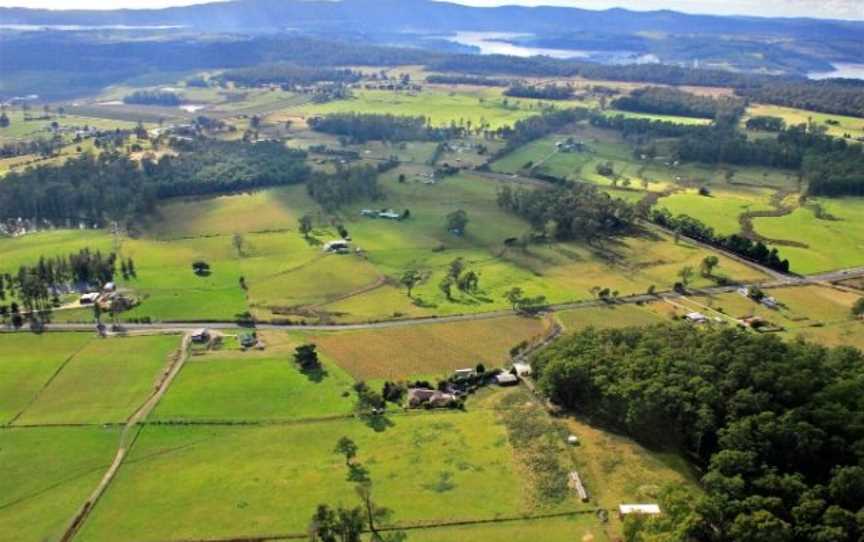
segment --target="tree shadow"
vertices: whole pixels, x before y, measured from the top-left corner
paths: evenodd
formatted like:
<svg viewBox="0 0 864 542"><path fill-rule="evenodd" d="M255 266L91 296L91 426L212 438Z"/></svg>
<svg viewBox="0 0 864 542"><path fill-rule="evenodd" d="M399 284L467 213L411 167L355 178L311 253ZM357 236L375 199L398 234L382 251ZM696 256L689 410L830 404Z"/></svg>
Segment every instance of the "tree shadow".
<svg viewBox="0 0 864 542"><path fill-rule="evenodd" d="M315 383L319 383L329 376L329 374L323 366L319 365L319 366L312 368L305 369L301 369L301 373L306 376L309 381Z"/></svg>
<svg viewBox="0 0 864 542"><path fill-rule="evenodd" d="M362 417L365 424L376 432L383 432L395 425L389 418L383 415L376 415L369 415Z"/></svg>

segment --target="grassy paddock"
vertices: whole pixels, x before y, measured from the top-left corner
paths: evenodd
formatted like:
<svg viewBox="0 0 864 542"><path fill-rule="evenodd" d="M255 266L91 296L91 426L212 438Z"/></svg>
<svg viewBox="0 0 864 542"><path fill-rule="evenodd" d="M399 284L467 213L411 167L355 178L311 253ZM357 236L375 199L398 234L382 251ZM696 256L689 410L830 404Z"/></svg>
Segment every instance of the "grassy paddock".
<svg viewBox="0 0 864 542"><path fill-rule="evenodd" d="M39 395L35 402L27 408L16 423L24 425L32 424L94 423L122 422L140 406L153 390L167 362L168 356L180 343L177 336L146 336L148 337L113 338L90 342L75 356Z"/></svg>
<svg viewBox="0 0 864 542"><path fill-rule="evenodd" d="M16 429L0 429L0 491L0 522L3 540L22 542L40 542L59 539L68 523L95 487L114 457L120 431L115 428L38 428Z"/></svg>

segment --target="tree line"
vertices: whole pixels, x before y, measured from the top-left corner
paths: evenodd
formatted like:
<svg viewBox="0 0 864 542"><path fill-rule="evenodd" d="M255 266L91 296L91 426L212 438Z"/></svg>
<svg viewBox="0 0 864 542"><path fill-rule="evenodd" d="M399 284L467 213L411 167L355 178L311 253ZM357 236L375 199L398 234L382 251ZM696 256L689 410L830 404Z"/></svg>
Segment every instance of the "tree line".
<svg viewBox="0 0 864 542"><path fill-rule="evenodd" d="M684 215L673 216L668 209L656 209L651 212L651 218L653 222L661 226L702 242L728 251L777 271L785 273L790 271L790 264L788 259L781 259L777 249L768 247L760 241L754 241L736 234L725 236L717 235L711 227L692 217Z"/></svg>
<svg viewBox="0 0 864 542"><path fill-rule="evenodd" d="M182 103L182 98L178 93L167 91L156 91L140 90L128 95L124 96L123 101L125 104L146 105L154 105L170 107L176 107Z"/></svg>
<svg viewBox="0 0 864 542"><path fill-rule="evenodd" d="M179 196L219 193L268 186L301 183L308 178L310 171L305 162L306 152L298 150L291 150L276 142L247 143L201 140L184 144L177 156L164 155L158 160L146 157L139 163L117 151L107 151L96 156L86 153L69 159L61 165L42 165L8 173L0 185L0 217L55 221L82 220L101 225L109 221L126 223L154 210L157 199Z"/></svg>
<svg viewBox="0 0 864 542"><path fill-rule="evenodd" d="M558 85L554 84L540 85L533 85L520 83L512 84L503 94L510 97L550 100L567 100L572 98L574 94L573 88L568 85Z"/></svg>
<svg viewBox="0 0 864 542"><path fill-rule="evenodd" d="M784 342L776 336L756 334L730 327L699 328L688 324L662 324L654 327L598 331L591 328L566 337L536 356L533 365L540 389L561 406L579 411L650 444L677 448L705 471L701 479L704 495L675 490L662 495L663 516L655 520L632 519L624 523L628 541L666 540L760 542L854 542L864 535L864 410L860 399L864 393L864 355L854 348L840 347L830 349L803 341Z"/></svg>
<svg viewBox="0 0 864 542"><path fill-rule="evenodd" d="M299 86L306 86L321 82L353 83L360 79L360 74L350 69L340 69L324 67L306 66L285 62L262 64L257 66L227 70L213 79L222 83L230 81L240 86L253 87L268 85L279 85L287 90Z"/></svg>
<svg viewBox="0 0 864 542"><path fill-rule="evenodd" d="M464 129L456 125L446 128L432 127L426 117L420 116L407 116L387 114L367 114L350 112L330 114L325 116L309 118L308 125L315 131L343 136L349 138L352 143L364 143L371 140L394 141L442 141L461 134Z"/></svg>
<svg viewBox="0 0 864 542"><path fill-rule="evenodd" d="M426 77L426 82L430 84L457 85L492 86L496 86L503 87L508 85L508 81L504 79L500 79L478 76L454 74L434 74Z"/></svg>

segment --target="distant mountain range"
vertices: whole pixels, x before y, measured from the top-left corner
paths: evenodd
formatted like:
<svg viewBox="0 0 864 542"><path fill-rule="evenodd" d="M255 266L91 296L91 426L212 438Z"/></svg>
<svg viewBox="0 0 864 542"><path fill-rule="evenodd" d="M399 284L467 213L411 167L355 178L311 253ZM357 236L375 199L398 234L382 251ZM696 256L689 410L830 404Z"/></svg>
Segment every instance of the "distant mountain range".
<svg viewBox="0 0 864 542"><path fill-rule="evenodd" d="M710 34L791 37L799 39L860 40L864 45L864 22L812 19L772 19L768 18L691 15L671 11L637 12L620 9L602 11L557 7L521 7L513 6L482 8L429 0L237 0L232 1L153 10L114 10L94 11L72 10L38 10L22 8L0 8L0 25L71 25L104 26L110 25L141 26L174 25L207 32L274 32L288 30L368 32L451 32L460 30L534 33L599 32L626 34L652 32L682 34Z"/></svg>

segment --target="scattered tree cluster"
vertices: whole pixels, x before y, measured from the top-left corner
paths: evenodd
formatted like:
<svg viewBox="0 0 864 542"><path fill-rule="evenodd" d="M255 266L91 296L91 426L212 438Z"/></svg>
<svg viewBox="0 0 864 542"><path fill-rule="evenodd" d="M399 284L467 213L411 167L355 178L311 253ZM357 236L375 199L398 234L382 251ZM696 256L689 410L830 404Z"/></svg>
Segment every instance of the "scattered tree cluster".
<svg viewBox="0 0 864 542"><path fill-rule="evenodd" d="M530 222L535 231L558 240L581 240L591 243L622 235L633 231L636 214L633 206L619 199L613 198L592 185L572 182L570 185L538 190L514 189L507 186L498 191L498 205L521 216Z"/></svg>
<svg viewBox="0 0 864 542"><path fill-rule="evenodd" d="M442 141L459 134L462 130L456 126L449 128L435 128L430 126L426 118L421 116L416 117L386 114L365 114L353 113L337 113L324 116L309 118L308 123L313 130L347 137L352 143L364 143L371 140L378 140L398 142L403 141Z"/></svg>

